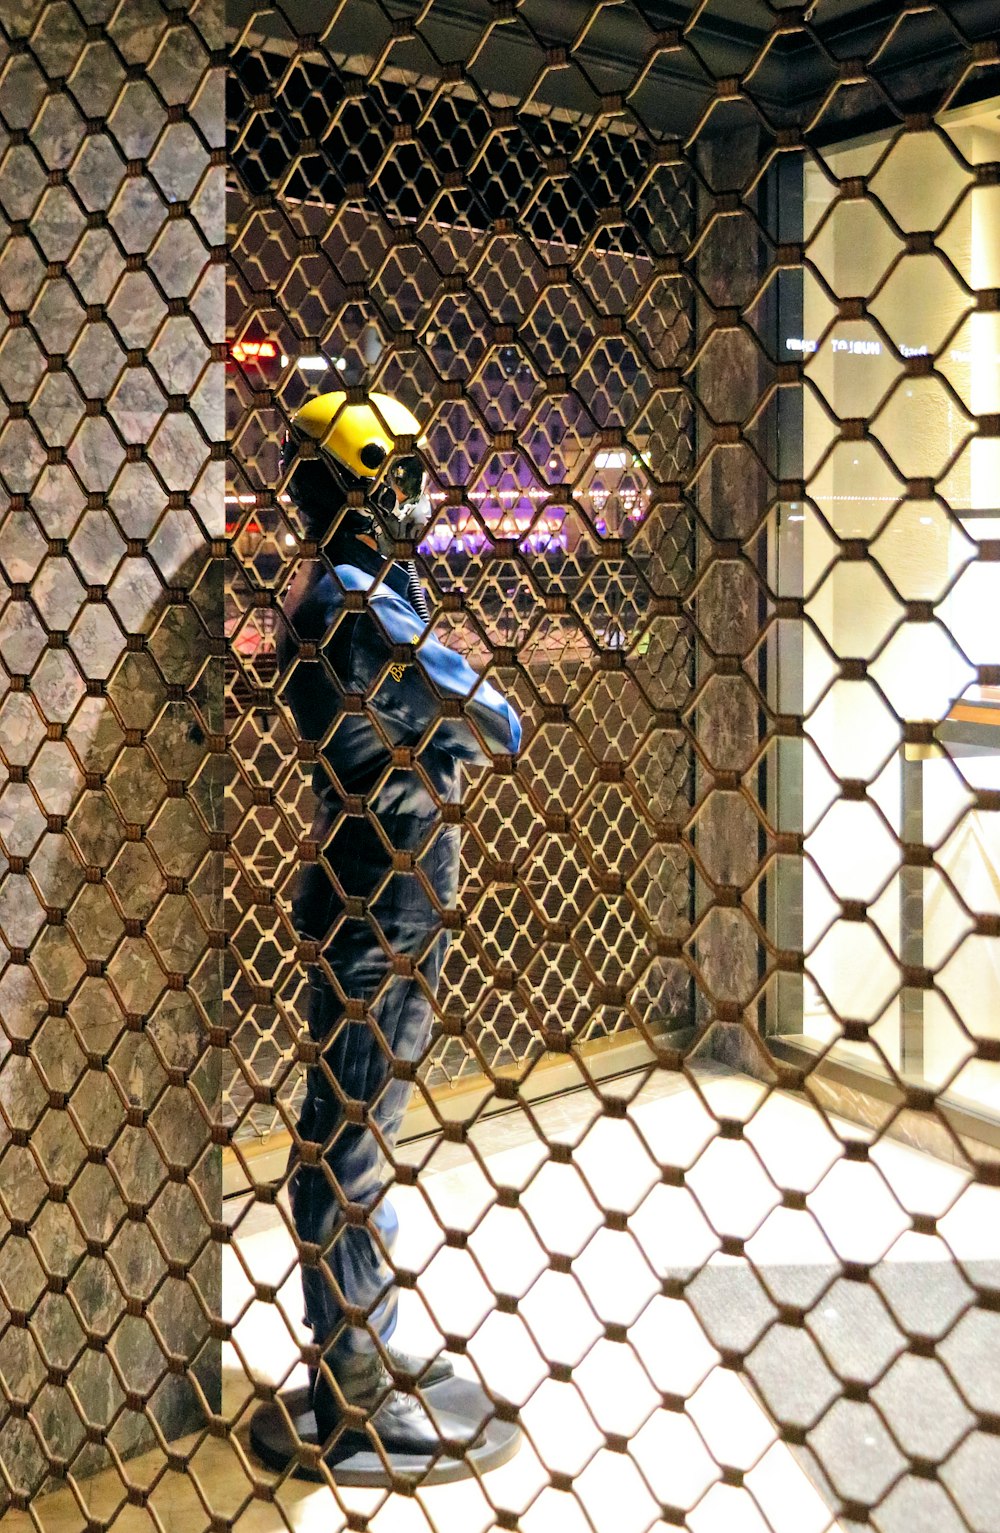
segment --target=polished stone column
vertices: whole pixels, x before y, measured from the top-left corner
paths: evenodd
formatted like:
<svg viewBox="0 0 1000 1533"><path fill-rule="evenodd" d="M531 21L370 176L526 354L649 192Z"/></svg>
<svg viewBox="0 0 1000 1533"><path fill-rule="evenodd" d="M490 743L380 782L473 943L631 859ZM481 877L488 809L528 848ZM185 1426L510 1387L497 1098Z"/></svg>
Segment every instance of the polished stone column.
<svg viewBox="0 0 1000 1533"><path fill-rule="evenodd" d="M702 168L705 179L699 220L706 229L699 251L697 277L704 301L699 305L699 341L714 327L697 367L697 393L713 424L703 423L695 500L702 524L698 550L699 582L693 608L699 640L697 734L704 761L698 768L697 794L700 805L693 835L700 865L696 891L698 926L695 951L699 972L698 1021L713 1028L708 1048L741 1069L768 1070L750 1004L758 987L760 945L751 917L762 830L748 797L739 791L760 747L762 726L755 683L762 589L753 565L758 555L754 540L773 492L766 435L749 424L775 372L748 324L734 322L754 296L768 258L750 197L731 215L711 217L713 197L743 192L754 183L759 164L759 134L750 127L705 143Z"/></svg>
<svg viewBox="0 0 1000 1533"><path fill-rule="evenodd" d="M7 151L0 167L0 280L8 313L0 340L0 383L7 420L0 433L0 1280L0 1461L20 1504L68 1469L78 1476L106 1461L109 1446L122 1455L197 1427L220 1402L220 1154L216 1121L221 1049L221 863L222 613L211 540L223 537L223 365L211 352L223 339L224 129L221 70L210 68L210 49L222 47L222 4L175 9L90 5L91 28L67 5L5 14L0 84Z"/></svg>

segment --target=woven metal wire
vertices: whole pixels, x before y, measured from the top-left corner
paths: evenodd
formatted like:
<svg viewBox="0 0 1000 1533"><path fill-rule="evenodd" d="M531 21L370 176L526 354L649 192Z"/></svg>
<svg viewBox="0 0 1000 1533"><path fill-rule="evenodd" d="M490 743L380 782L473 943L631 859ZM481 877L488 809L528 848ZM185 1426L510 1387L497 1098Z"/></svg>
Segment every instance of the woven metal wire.
<svg viewBox="0 0 1000 1533"><path fill-rule="evenodd" d="M220 1077L224 716L221 575L224 479L224 142L221 8L85 4L8 6L0 18L0 397L0 763L0 1141L0 1324L0 1497L12 1521L47 1489L194 1428L219 1400L218 1342L210 1338L220 1301L221 1150L213 1142Z"/></svg>
<svg viewBox="0 0 1000 1533"><path fill-rule="evenodd" d="M463 872L433 1045L416 1086L419 1123L481 1189L481 1212L448 1215L446 1180L422 1197L435 1251L403 1279L477 1370L490 1324L523 1349L520 1478L474 1481L465 1525L516 1528L990 1529L996 1522L1000 1257L995 1240L1000 1098L996 581L1000 405L1000 71L995 18L974 0L895 7L537 3L271 5L55 2L0 17L0 400L0 668L0 944L0 1468L9 1514L35 1526L142 1527L292 1527L302 1511L293 1480L266 1473L244 1446L247 1410L274 1391L266 1338L301 1341L294 1259L254 1262L249 1232L259 1218L297 1255L277 1174L253 1151L292 1140L301 1080L306 965L288 913L296 867L308 856L316 743L297 739L274 660L283 592L309 545L288 498L278 456L287 421L317 387L396 393L426 424L436 519L417 557L437 632L510 695L526 725L522 757L476 778L461 808ZM482 1317L462 1323L435 1309L441 1251L484 1296ZM495 1215L537 1258L512 1284L483 1231ZM354 1505L332 1481L315 1493L338 1525L376 1527L383 1502ZM440 1533L455 1511L430 1493L409 1502ZM547 1330L554 1287L574 1340L561 1351ZM551 1185L575 1234L553 1235ZM413 1150L390 1170L414 1192ZM816 1493L796 1513L794 1470ZM223 1205L224 1168L245 1196Z"/></svg>

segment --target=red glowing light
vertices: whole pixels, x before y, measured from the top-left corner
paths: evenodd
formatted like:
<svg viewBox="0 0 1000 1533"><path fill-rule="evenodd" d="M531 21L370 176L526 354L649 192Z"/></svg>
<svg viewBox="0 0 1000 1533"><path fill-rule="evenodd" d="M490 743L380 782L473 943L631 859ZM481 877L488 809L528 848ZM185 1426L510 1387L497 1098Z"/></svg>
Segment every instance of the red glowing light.
<svg viewBox="0 0 1000 1533"><path fill-rule="evenodd" d="M276 359L278 355L277 347L274 342L269 340L257 341L249 341L245 340L234 342L231 346L231 355L233 360L238 363L257 362Z"/></svg>

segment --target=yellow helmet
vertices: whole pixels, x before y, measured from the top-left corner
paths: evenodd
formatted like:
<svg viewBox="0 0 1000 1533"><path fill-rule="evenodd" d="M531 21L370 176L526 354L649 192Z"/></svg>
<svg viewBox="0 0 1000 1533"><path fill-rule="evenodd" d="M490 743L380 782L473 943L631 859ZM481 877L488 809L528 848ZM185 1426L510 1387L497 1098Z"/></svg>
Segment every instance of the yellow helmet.
<svg viewBox="0 0 1000 1533"><path fill-rule="evenodd" d="M373 479L388 456L394 451L397 437L408 437L421 446L427 445L419 423L407 407L390 396L375 391L368 396L370 403L348 404L346 392L338 390L317 396L306 403L295 415L293 423L298 430L314 439L343 466L358 477Z"/></svg>

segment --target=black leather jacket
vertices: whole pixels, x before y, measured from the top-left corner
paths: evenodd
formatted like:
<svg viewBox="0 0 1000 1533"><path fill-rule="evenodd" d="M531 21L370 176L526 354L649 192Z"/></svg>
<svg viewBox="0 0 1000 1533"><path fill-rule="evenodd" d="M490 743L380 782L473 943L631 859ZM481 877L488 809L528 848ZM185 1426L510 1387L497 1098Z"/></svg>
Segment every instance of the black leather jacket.
<svg viewBox="0 0 1000 1533"><path fill-rule="evenodd" d="M444 909L455 903L458 876L459 826L441 824L439 804L459 802L459 764L488 765L492 754L519 752L522 729L517 714L492 685L479 677L465 659L436 640L410 602L407 573L395 564L380 583L381 556L353 538L332 548L332 557L303 563L285 597L277 650L280 694L289 702L302 738L318 743L321 755L312 782L320 803L312 834L324 851L319 863L301 865L292 916L300 936L322 942L341 906L341 894L377 898L376 915L395 953L416 952L428 934L440 925L440 915L415 877L390 873L393 850L412 852ZM391 750L402 745L414 748L413 767L393 766ZM365 813L344 815L347 795L363 797ZM339 976L349 993L358 993L350 975Z"/></svg>

